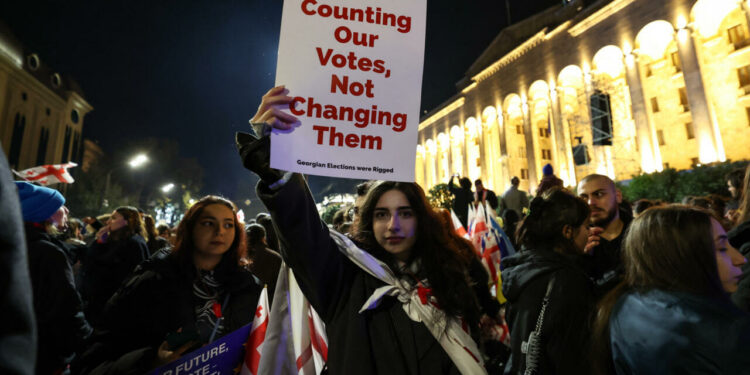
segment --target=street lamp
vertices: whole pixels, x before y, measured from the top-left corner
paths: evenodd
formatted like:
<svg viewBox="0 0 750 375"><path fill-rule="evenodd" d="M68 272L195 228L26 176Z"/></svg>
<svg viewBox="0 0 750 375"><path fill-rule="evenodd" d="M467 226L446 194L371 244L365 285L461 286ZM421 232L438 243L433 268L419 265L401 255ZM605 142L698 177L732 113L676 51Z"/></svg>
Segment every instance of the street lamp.
<svg viewBox="0 0 750 375"><path fill-rule="evenodd" d="M162 192L167 193L168 193L173 189L175 185L173 183L169 183L161 187Z"/></svg>
<svg viewBox="0 0 750 375"><path fill-rule="evenodd" d="M130 159L127 163L131 169L137 169L141 167L146 164L149 160L146 154L141 153L137 155ZM103 192L101 200L102 207L108 206L108 204L105 204L109 189L110 188L111 176L113 172L123 167L124 166L117 166L108 171L106 176L104 192Z"/></svg>

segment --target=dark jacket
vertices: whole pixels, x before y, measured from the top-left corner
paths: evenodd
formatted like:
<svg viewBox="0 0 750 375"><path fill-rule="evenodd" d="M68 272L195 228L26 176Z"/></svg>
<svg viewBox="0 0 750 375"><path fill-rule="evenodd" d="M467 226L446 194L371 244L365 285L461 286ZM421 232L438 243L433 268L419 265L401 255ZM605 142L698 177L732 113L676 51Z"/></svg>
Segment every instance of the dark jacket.
<svg viewBox="0 0 750 375"><path fill-rule="evenodd" d="M586 349L591 332L591 321L594 304L593 286L584 271L578 266L575 258L550 251L532 250L525 249L520 252L502 260L502 291L508 301L506 318L511 334L511 356L505 368L505 374L522 374L526 367L526 359L521 350L522 343L528 340L530 334L535 328L549 280L554 276L555 280L542 327L543 337L542 341L543 353L539 369L539 374L585 374L589 372Z"/></svg>
<svg viewBox="0 0 750 375"><path fill-rule="evenodd" d="M268 288L268 298L271 305L273 304L273 300L275 288L279 273L282 260L281 256L276 252L268 248L262 243L259 245L251 248L252 255L251 256L252 262L250 266L250 271L262 281Z"/></svg>
<svg viewBox="0 0 750 375"><path fill-rule="evenodd" d="M731 245L735 248L739 250L744 257L750 259L750 220L742 223L728 232L727 234ZM739 282L737 291L733 293L731 297L734 303L743 310L750 313L750 263L747 263L742 266L742 271L744 276Z"/></svg>
<svg viewBox="0 0 750 375"><path fill-rule="evenodd" d="M602 237L590 256L584 256L582 264L594 283L594 290L597 300L601 299L604 295L615 287L622 279L624 271L624 267L622 261L622 243L633 218L620 211L620 218L623 222L623 227L620 235L610 241Z"/></svg>
<svg viewBox="0 0 750 375"><path fill-rule="evenodd" d="M87 304L86 313L90 320L96 325L99 317L106 303L118 289L123 281L130 275L138 264L149 258L149 251L145 240L139 235L135 234L130 237L115 241L113 240L103 243L96 241L92 243L83 262L82 277L82 294Z"/></svg>
<svg viewBox="0 0 750 375"><path fill-rule="evenodd" d="M334 241L330 238L326 224L320 220L314 201L302 176L296 173L278 191L273 191L261 180L256 191L270 212L280 240L283 259L293 271L301 290L326 324L329 346L327 365L331 374L457 374L458 371L446 353L423 324L412 321L403 310L401 302L392 297L385 297L377 308L360 313L360 309L375 290L385 284L358 267L339 251Z"/></svg>
<svg viewBox="0 0 750 375"><path fill-rule="evenodd" d="M657 374L661 375L678 374L750 374L750 317L729 303L684 293L668 292L660 290L652 290L644 293L630 292L620 297L614 307L609 324L611 348L617 374Z"/></svg>
<svg viewBox="0 0 750 375"><path fill-rule="evenodd" d="M449 190L454 197L453 204L453 210L463 225L467 230L469 229L467 225L468 217L468 206L474 201L474 195L470 189L465 189L459 186L455 186L453 182L455 178L451 178L448 186Z"/></svg>
<svg viewBox="0 0 750 375"><path fill-rule="evenodd" d="M102 316L101 323L91 340L91 344L77 367L82 374L143 374L150 369L158 348L168 334L182 328L187 330L196 327L195 304L193 293L194 271L184 271L168 252L161 252L159 257L154 257L141 264L108 303ZM225 332L229 333L251 322L253 317L262 288L248 271L241 269L224 282L230 295L223 311Z"/></svg>
<svg viewBox="0 0 750 375"><path fill-rule="evenodd" d="M29 274L26 243L17 188L13 182L4 152L0 145L0 276L0 325L0 374L33 375L36 356L36 333L32 300L32 286Z"/></svg>
<svg viewBox="0 0 750 375"><path fill-rule="evenodd" d="M36 374L51 374L66 367L82 347L84 340L90 336L92 329L85 318L81 299L76 289L71 265L63 244L31 224L27 224L26 233L29 258L29 267L32 284L34 309L38 328L37 363Z"/></svg>

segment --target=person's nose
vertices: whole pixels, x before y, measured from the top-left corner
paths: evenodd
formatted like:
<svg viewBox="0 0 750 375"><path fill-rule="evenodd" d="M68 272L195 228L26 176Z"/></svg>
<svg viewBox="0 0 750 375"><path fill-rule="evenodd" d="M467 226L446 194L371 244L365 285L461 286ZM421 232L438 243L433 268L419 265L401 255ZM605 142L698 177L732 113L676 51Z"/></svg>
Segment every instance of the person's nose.
<svg viewBox="0 0 750 375"><path fill-rule="evenodd" d="M397 212L396 214L392 215L390 220L389 223L388 230L392 232L398 232L400 229L400 224Z"/></svg>
<svg viewBox="0 0 750 375"><path fill-rule="evenodd" d="M730 256L733 265L737 266L741 266L747 263L747 260L738 250L731 246L728 246L727 250Z"/></svg>

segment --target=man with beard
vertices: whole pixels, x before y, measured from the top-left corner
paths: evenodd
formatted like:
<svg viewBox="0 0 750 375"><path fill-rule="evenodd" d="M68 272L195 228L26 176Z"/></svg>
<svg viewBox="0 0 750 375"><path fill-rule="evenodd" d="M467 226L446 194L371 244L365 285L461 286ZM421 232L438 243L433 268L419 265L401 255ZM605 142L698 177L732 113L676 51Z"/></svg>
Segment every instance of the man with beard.
<svg viewBox="0 0 750 375"><path fill-rule="evenodd" d="M595 284L595 290L597 297L601 297L614 287L621 279L622 271L621 246L627 227L632 219L626 215L621 214L619 206L622 200L622 195L610 178L603 175L593 174L585 177L580 181L577 190L578 195L588 203L591 211L590 221L591 225L586 251L590 256L585 258L585 266Z"/></svg>

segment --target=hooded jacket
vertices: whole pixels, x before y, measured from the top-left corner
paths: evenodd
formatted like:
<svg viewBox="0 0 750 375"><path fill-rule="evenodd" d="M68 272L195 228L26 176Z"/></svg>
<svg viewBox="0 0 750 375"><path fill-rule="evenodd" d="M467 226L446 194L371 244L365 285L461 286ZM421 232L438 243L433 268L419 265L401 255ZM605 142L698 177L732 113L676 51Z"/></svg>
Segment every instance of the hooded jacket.
<svg viewBox="0 0 750 375"><path fill-rule="evenodd" d="M511 334L511 356L505 368L505 374L522 374L526 367L526 355L522 353L521 347L535 328L548 283L553 276L555 280L542 327L542 356L539 367L539 373L548 374L585 374L590 372L585 352L591 332L591 318L594 305L594 297L592 283L584 272L577 264L576 258L546 250L525 249L520 252L502 261L503 293L508 301L506 318Z"/></svg>
<svg viewBox="0 0 750 375"><path fill-rule="evenodd" d="M739 250L744 257L750 259L750 219L738 225L727 233L730 244L734 247ZM745 276L739 282L737 291L733 293L731 297L734 303L741 309L747 312L750 312L750 263L747 263L742 266L742 271Z"/></svg>

